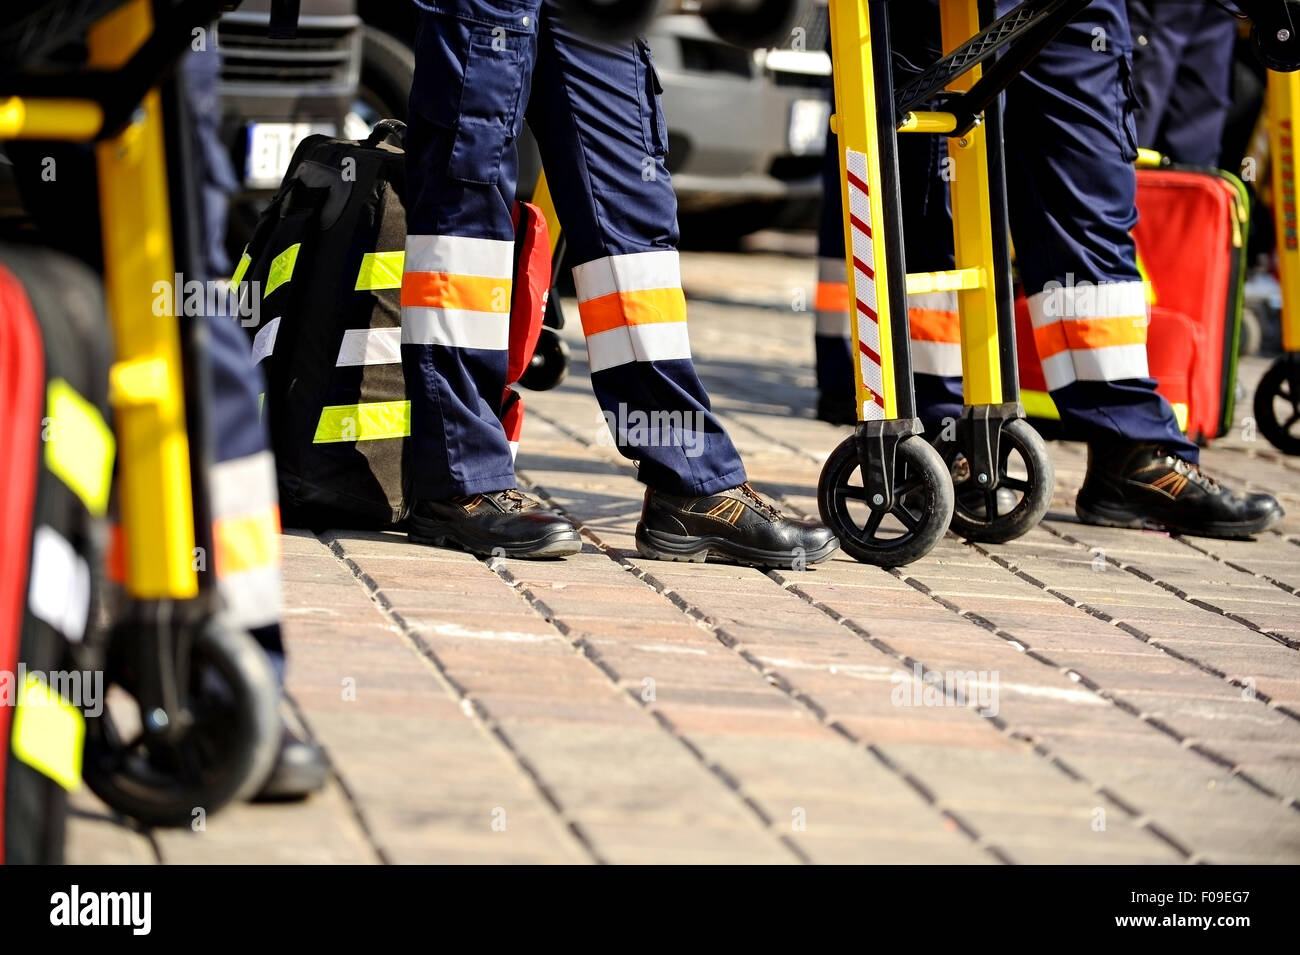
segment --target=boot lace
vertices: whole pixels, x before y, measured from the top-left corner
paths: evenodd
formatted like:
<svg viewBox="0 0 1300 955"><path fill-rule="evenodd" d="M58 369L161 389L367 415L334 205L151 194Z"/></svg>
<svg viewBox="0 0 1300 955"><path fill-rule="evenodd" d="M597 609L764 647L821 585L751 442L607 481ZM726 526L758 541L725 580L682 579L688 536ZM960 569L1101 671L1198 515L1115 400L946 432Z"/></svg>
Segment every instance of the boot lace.
<svg viewBox="0 0 1300 955"><path fill-rule="evenodd" d="M1185 477L1192 483L1211 493L1217 493L1222 490L1222 485L1213 478L1203 472L1198 464L1194 464L1171 452L1165 451L1166 456L1172 461L1171 467L1177 473Z"/></svg>
<svg viewBox="0 0 1300 955"><path fill-rule="evenodd" d="M760 496L749 483L745 482L736 489L752 503L753 507L766 517L773 520L781 519L781 514L775 507Z"/></svg>

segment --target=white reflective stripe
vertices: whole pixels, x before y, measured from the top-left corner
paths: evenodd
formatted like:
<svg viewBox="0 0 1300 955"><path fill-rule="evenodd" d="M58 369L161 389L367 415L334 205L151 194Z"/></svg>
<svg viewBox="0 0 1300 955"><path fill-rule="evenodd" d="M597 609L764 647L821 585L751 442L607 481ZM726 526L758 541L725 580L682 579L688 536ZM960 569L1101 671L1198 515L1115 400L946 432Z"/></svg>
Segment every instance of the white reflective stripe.
<svg viewBox="0 0 1300 955"><path fill-rule="evenodd" d="M278 564L239 572L217 579L217 590L223 601L232 624L245 629L267 626L279 622L282 610L282 599L280 575Z"/></svg>
<svg viewBox="0 0 1300 955"><path fill-rule="evenodd" d="M28 606L32 614L56 629L69 641L78 642L84 638L90 606L90 573L88 564L67 539L49 526L39 525L34 534L28 593Z"/></svg>
<svg viewBox="0 0 1300 955"><path fill-rule="evenodd" d="M587 337L589 367L592 373L636 361L655 361L691 358L691 353L686 322L670 322L618 327Z"/></svg>
<svg viewBox="0 0 1300 955"><path fill-rule="evenodd" d="M958 312L958 297L956 292L948 291L946 292L937 292L913 294L908 294L908 307L913 308L937 311Z"/></svg>
<svg viewBox="0 0 1300 955"><path fill-rule="evenodd" d="M584 302L616 292L628 292L681 287L679 254L672 249L612 256L591 261L575 267L573 271L578 300Z"/></svg>
<svg viewBox="0 0 1300 955"><path fill-rule="evenodd" d="M883 396L884 394L882 371L879 365L875 364L864 354L859 351L859 362L864 384L873 394ZM883 418L883 411L875 401L867 400L866 406L882 413L878 416Z"/></svg>
<svg viewBox="0 0 1300 955"><path fill-rule="evenodd" d="M508 441L512 462L516 460L520 441Z"/></svg>
<svg viewBox="0 0 1300 955"><path fill-rule="evenodd" d="M407 306L402 308L401 344L433 345L503 351L507 349L509 336L509 314L422 306Z"/></svg>
<svg viewBox="0 0 1300 955"><path fill-rule="evenodd" d="M1073 383L1076 379L1073 363L1069 349L1055 354L1048 358L1040 360L1047 389L1052 391Z"/></svg>
<svg viewBox="0 0 1300 955"><path fill-rule="evenodd" d="M1048 390L1060 388L1077 381L1102 382L1149 377L1146 345L1134 344L1083 350L1065 350L1041 362Z"/></svg>
<svg viewBox="0 0 1300 955"><path fill-rule="evenodd" d="M586 337L590 373L593 373L636 361L636 356L627 326L620 326Z"/></svg>
<svg viewBox="0 0 1300 955"><path fill-rule="evenodd" d="M824 283L847 283L847 263L844 257L833 258L829 257L821 257L818 261L818 281Z"/></svg>
<svg viewBox="0 0 1300 955"><path fill-rule="evenodd" d="M1148 377L1148 364L1146 346L1142 344L1134 344L1070 351L1077 380L1088 381L1110 381Z"/></svg>
<svg viewBox="0 0 1300 955"><path fill-rule="evenodd" d="M400 363L401 328L348 329L344 333L335 367L389 364Z"/></svg>
<svg viewBox="0 0 1300 955"><path fill-rule="evenodd" d="M434 235L408 235L406 239L405 272L419 271L507 279L513 276L514 241Z"/></svg>
<svg viewBox="0 0 1300 955"><path fill-rule="evenodd" d="M256 333L252 346L252 360L255 365L273 353L281 317L277 316L267 323Z"/></svg>
<svg viewBox="0 0 1300 955"><path fill-rule="evenodd" d="M211 470L210 488L212 516L214 520L264 512L277 503L276 472L273 454L268 450L214 464Z"/></svg>
<svg viewBox="0 0 1300 955"><path fill-rule="evenodd" d="M1039 328L1057 321L1073 319L1143 317L1148 314L1148 302L1145 283L1139 281L1091 284L1083 282L1047 289L1029 298L1028 303L1033 327Z"/></svg>
<svg viewBox="0 0 1300 955"><path fill-rule="evenodd" d="M657 322L653 323L628 326L631 342L638 361L654 361L692 358L686 322Z"/></svg>
<svg viewBox="0 0 1300 955"><path fill-rule="evenodd" d="M847 340L851 337L850 317L848 311L834 310L818 310L816 314L816 334L822 336L843 338Z"/></svg>
<svg viewBox="0 0 1300 955"><path fill-rule="evenodd" d="M912 364L914 373L951 377L962 377L961 348L960 344L912 340L911 345Z"/></svg>

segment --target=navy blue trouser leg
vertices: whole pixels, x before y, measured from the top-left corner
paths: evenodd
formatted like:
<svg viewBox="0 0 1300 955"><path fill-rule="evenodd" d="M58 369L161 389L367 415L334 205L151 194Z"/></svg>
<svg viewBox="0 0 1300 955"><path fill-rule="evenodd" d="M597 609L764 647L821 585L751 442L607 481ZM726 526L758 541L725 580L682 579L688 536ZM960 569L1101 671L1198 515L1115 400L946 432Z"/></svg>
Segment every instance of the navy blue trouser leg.
<svg viewBox="0 0 1300 955"><path fill-rule="evenodd" d="M578 265L574 271L594 391L620 452L637 462L644 483L677 494L710 494L745 480L739 456L713 413L691 359L677 253L676 204L665 162L667 140L656 76L645 41L598 45L566 31L553 7L533 0L450 0L421 15L408 142L408 239L403 291L403 359L412 411L417 496L443 497L515 486L509 448L495 413L505 376L512 231L509 214L518 175L514 146L526 108L542 154L558 216Z"/></svg>

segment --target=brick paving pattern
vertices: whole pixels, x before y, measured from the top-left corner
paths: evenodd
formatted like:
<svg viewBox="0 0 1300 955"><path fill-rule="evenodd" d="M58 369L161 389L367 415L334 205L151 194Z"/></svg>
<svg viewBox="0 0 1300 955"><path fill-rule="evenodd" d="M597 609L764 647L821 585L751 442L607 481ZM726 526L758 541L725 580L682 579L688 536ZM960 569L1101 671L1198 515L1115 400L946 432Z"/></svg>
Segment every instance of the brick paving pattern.
<svg viewBox="0 0 1300 955"><path fill-rule="evenodd" d="M608 446L589 386L575 307L569 302L573 370L557 391L532 394L518 468L522 484L581 524L584 552L564 562L483 561L459 552L412 546L399 534L289 531L284 537L290 715L326 749L334 771L327 791L299 806L235 806L207 819L204 831L140 830L113 816L84 790L75 796L68 859L80 863L403 862L1297 863L1300 859L1300 460L1283 458L1241 423L1204 455L1208 470L1245 486L1277 492L1289 514L1283 526L1253 542L1221 542L1079 525L1071 506L1086 464L1082 447L1054 442L1058 495L1042 527L1010 545L969 545L949 535L929 558L892 572L838 557L805 573L642 561L631 542L642 496L631 466ZM812 265L805 257L684 255L698 367L757 484L791 511L813 514L821 461L848 432L812 420L811 313L791 310L811 297ZM972 671L998 680L993 699L912 696L913 673L947 685ZM1248 388L1266 367L1254 358L1241 367Z"/></svg>

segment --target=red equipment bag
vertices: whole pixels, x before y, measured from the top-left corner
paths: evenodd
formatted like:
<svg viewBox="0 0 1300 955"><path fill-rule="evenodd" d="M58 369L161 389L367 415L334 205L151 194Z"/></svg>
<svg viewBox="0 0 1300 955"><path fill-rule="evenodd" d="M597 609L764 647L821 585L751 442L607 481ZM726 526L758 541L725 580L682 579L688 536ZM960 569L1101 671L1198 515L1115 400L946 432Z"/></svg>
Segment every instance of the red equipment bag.
<svg viewBox="0 0 1300 955"><path fill-rule="evenodd" d="M1141 270L1150 284L1151 320L1147 336L1148 365L1160 393L1171 403L1181 427L1192 440L1204 443L1225 433L1233 421L1237 358L1245 278L1249 204L1243 184L1231 174L1217 170L1166 166L1137 170L1137 200L1139 220L1134 230ZM1053 419L1060 418L1047 392L1036 354L1026 301L1017 299L1016 324L1022 398L1030 418Z"/></svg>
<svg viewBox="0 0 1300 955"><path fill-rule="evenodd" d="M97 643L90 638L114 447L107 421L108 335L99 279L80 264L48 250L0 248L0 402L7 416L0 440L8 475L0 490L0 644L0 862L49 863L62 861L66 791L77 786L84 735L83 706L89 712L104 704L102 676L95 682Z"/></svg>
<svg viewBox="0 0 1300 955"><path fill-rule="evenodd" d="M521 394L513 387L529 368L541 333L552 281L552 262L548 225L539 208L530 202L517 201L512 214L516 230L515 265L509 328L507 382L501 408L500 419L514 455L521 438L524 414L524 402Z"/></svg>

